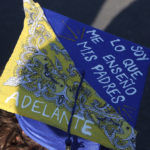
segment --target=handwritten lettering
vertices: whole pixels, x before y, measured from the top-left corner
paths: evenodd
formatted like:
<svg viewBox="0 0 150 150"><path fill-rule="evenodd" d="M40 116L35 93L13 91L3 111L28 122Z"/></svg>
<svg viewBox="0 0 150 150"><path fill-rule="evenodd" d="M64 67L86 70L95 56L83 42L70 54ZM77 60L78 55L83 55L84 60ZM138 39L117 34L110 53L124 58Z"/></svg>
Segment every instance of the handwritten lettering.
<svg viewBox="0 0 150 150"><path fill-rule="evenodd" d="M94 50L92 50L92 49L89 45L88 47L88 43L86 40L85 42L77 43L77 46L80 46L81 49L80 50L81 54L83 57L85 61L90 62L94 60L97 60L98 57L96 56Z"/></svg>
<svg viewBox="0 0 150 150"><path fill-rule="evenodd" d="M113 47L116 52L122 52L126 50L125 46L119 43L122 41L119 39L115 39L117 40L110 41L111 46Z"/></svg>
<svg viewBox="0 0 150 150"><path fill-rule="evenodd" d="M89 30L91 31L87 31L86 33L91 35L90 38L93 43L96 44L101 43L99 42L104 42L104 40L100 35L96 33L98 31L96 30Z"/></svg>
<svg viewBox="0 0 150 150"><path fill-rule="evenodd" d="M136 60L139 61L145 61L146 59L146 61L150 59L150 58L148 58L146 53L144 52L143 47L139 46L131 46L131 50L133 53L136 58L137 56Z"/></svg>
<svg viewBox="0 0 150 150"><path fill-rule="evenodd" d="M15 92L9 97L5 100L5 103L9 103L11 101L15 102L17 107L21 109L26 109L32 113L39 115L41 115L41 117L48 118L51 120L59 122L57 123L59 124L66 123L67 126L68 124L68 117L66 111L63 111L61 110L57 107L53 110L49 108L51 106L46 103L46 102L38 100L34 100L29 96L25 95L22 100L21 100L19 96L20 94L19 92ZM78 115L74 115L73 117L75 122L73 126L72 124L72 128L75 130L79 130L82 134L89 136L92 136L92 128L94 124L95 123L89 120L86 120L85 118ZM80 127L79 125L80 123Z"/></svg>

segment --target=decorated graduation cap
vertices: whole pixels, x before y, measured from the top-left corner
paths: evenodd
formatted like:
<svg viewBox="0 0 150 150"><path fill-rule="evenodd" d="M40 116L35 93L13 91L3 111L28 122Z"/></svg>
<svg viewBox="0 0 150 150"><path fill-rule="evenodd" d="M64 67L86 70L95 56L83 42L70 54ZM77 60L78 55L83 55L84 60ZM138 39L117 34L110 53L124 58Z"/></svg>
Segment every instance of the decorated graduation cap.
<svg viewBox="0 0 150 150"><path fill-rule="evenodd" d="M112 149L119 150L135 150L136 132L134 128L137 116L147 74L150 62L150 53L149 49L143 47L115 36L96 29L46 9L42 9L39 5L31 0L24 0L25 17L23 30L16 45L15 49L7 64L3 73L0 79L0 108L29 118L34 119L55 127L69 133L83 138L100 144Z"/></svg>

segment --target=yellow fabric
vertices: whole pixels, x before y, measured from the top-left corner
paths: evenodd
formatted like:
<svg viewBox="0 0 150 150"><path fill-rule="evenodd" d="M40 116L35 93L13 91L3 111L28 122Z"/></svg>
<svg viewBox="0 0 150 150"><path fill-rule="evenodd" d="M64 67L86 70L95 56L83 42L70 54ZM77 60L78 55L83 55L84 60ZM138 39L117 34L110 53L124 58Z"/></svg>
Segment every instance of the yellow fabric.
<svg viewBox="0 0 150 150"><path fill-rule="evenodd" d="M4 71L0 79L0 108L10 112L16 113L24 116L38 120L61 129L67 131L68 124L74 99L74 96L80 81L80 75L74 67L74 64L67 52L57 38L53 30L47 21L42 9L37 2L36 4L31 0L24 0L25 19L23 30L12 55L6 66ZM136 132L113 108L97 95L93 88L85 81L84 81L79 95L76 112L73 118L73 124L70 133L101 144L109 148L116 149L130 150L135 149L135 144Z"/></svg>

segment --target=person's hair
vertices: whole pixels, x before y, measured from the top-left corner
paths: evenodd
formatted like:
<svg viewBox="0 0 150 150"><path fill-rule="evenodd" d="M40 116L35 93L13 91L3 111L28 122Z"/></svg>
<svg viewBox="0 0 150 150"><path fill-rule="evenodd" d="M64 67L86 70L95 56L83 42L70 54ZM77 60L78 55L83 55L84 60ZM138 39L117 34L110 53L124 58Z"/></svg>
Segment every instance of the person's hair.
<svg viewBox="0 0 150 150"><path fill-rule="evenodd" d="M47 150L29 138L23 131L20 127L16 118L14 114L1 110L0 111L0 150Z"/></svg>

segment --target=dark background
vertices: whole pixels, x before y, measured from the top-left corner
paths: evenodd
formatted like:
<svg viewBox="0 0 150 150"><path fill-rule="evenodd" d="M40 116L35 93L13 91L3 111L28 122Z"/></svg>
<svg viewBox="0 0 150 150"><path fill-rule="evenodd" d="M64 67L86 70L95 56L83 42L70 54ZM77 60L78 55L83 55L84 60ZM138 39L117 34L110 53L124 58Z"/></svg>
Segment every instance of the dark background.
<svg viewBox="0 0 150 150"><path fill-rule="evenodd" d="M150 47L150 0L137 0L122 11L119 15L115 17L105 30L108 32L124 38L147 47ZM22 0L7 0L1 1L0 8L0 64L1 70L5 65L9 58L14 48L23 27L24 13ZM90 25L92 24L103 5L106 0L35 0L43 7L50 9L67 16L82 22ZM137 143L137 150L150 150L150 70L149 72L144 92L143 99L141 103L140 111L137 123L136 129L138 130ZM110 12L111 14L111 9Z"/></svg>

